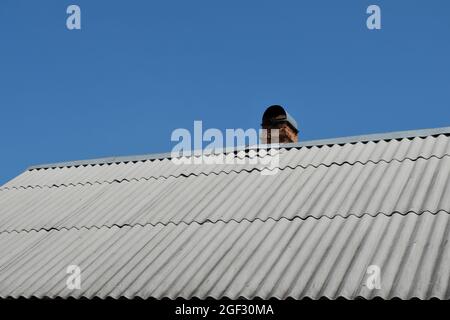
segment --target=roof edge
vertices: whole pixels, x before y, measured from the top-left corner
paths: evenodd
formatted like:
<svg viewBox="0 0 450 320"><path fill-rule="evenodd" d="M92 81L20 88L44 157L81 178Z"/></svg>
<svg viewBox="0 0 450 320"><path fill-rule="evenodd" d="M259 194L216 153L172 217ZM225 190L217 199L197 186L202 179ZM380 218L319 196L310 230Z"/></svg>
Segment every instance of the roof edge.
<svg viewBox="0 0 450 320"><path fill-rule="evenodd" d="M443 135L450 135L450 127L441 127L443 128L426 129L402 131L383 133L362 135L334 138L313 140L301 142L284 144L279 146L287 149L296 148L330 145L339 145L362 142L371 142L394 140L409 138ZM28 166L27 171L31 170L88 165L107 164L138 161L170 159L174 155L171 153L157 153L153 154L147 154L131 156L125 156L109 157L53 163ZM228 148L217 151L217 153L225 153L245 150L273 148L273 145L259 145L255 146L248 146L244 147ZM202 150L191 152L195 155L200 155Z"/></svg>

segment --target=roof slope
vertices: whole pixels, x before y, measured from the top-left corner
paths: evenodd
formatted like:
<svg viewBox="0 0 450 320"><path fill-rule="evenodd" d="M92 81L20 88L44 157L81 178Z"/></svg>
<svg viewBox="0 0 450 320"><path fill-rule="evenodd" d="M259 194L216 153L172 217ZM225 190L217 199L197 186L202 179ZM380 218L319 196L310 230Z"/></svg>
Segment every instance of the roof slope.
<svg viewBox="0 0 450 320"><path fill-rule="evenodd" d="M111 159L33 167L0 188L0 297L69 297L166 297L293 298L382 297L450 299L450 129L433 130L287 145L277 151L280 158L279 171L273 175L261 175L264 166L256 164L212 165L175 165L168 156ZM67 290L67 265L79 265L82 271L82 290ZM369 290L366 285L367 269L372 264L381 268L381 289ZM242 159L259 157L253 149L237 153Z"/></svg>

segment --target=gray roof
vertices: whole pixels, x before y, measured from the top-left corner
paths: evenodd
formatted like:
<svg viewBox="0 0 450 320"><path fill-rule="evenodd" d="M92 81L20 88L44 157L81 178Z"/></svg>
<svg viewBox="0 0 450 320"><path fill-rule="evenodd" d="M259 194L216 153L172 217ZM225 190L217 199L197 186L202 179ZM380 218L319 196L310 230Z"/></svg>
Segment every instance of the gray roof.
<svg viewBox="0 0 450 320"><path fill-rule="evenodd" d="M294 143L284 144L283 147L287 149L294 148L330 145L340 145L349 143L366 142L370 141L375 142L382 140L389 141L389 140L419 137L436 136L442 134L450 134L450 127L443 127L441 128L414 130L393 132L378 134L373 134L354 136L316 140ZM126 162L140 161L162 159L169 159L172 157L172 153L156 153L151 154L128 156L122 156L93 159L72 161L37 165L30 166L27 170L77 166L84 165L107 164ZM229 152L233 151L258 149L263 148L267 149L272 147L269 145L257 145L259 146L241 147L221 150L224 152ZM197 151L193 151L193 154L200 153L200 154L204 151L201 150Z"/></svg>
<svg viewBox="0 0 450 320"><path fill-rule="evenodd" d="M279 170L275 175L261 175L266 166L252 163L221 165L175 165L168 155L117 158L33 167L0 188L0 297L132 297L269 298L358 298L450 298L450 128L444 128L329 140L286 145L277 151L280 157ZM78 264L82 271L81 291L66 289L66 267ZM381 289L369 290L366 285L367 267L375 264L381 268ZM255 150L248 148L237 154L243 160L257 157Z"/></svg>

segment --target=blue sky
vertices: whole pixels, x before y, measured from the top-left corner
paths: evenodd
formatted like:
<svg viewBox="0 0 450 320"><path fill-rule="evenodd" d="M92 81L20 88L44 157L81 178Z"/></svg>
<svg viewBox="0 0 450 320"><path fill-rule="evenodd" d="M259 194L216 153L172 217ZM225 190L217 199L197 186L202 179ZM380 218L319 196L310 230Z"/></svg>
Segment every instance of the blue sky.
<svg viewBox="0 0 450 320"><path fill-rule="evenodd" d="M33 1L1 0L0 5L0 85L1 130L0 185L34 164L109 156L166 152L172 150L171 133L176 128L192 129L194 120L202 120L204 128L258 128L264 108L272 104L282 104L300 125L300 139L304 140L402 130L450 126L450 4L448 0L371 1L359 0L316 0L304 1L230 0L74 1L52 0ZM366 28L366 8L371 4L380 5L382 12L382 30L371 31ZM66 27L66 9L71 3L81 6L82 30L69 31Z"/></svg>

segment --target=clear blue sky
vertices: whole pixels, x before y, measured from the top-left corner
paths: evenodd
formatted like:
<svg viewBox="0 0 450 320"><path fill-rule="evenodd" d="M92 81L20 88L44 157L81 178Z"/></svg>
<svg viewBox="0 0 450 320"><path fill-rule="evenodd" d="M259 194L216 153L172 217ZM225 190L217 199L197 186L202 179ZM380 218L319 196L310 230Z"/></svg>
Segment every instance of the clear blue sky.
<svg viewBox="0 0 450 320"><path fill-rule="evenodd" d="M175 128L192 128L194 120L203 120L205 128L258 128L265 106L281 103L299 122L301 140L413 129L450 126L450 1L446 0L341 0L279 1L269 0L180 0L122 1L48 0L36 1L0 0L0 85L1 131L0 184L12 178L30 165L58 161L170 151L174 144L169 138ZM382 8L382 31L369 31L366 27L366 7L376 3ZM71 4L80 5L82 12L82 31L66 30L66 7Z"/></svg>

